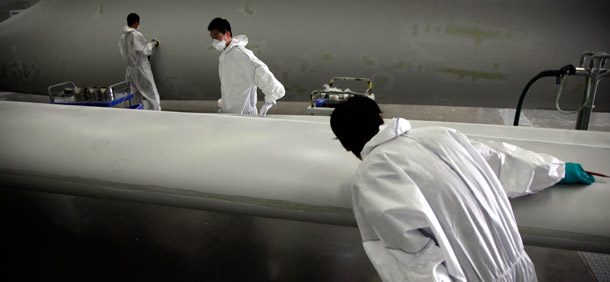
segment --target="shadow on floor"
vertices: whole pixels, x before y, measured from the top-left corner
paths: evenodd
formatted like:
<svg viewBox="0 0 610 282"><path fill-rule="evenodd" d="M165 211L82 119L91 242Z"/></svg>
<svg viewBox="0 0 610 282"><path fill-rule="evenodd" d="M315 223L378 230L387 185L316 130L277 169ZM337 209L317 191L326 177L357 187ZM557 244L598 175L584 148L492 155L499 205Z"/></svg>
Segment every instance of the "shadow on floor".
<svg viewBox="0 0 610 282"><path fill-rule="evenodd" d="M5 244L4 256L10 260L4 266L4 277L9 277L8 281L202 281L381 281L364 253L357 228L238 215L55 194L4 189L0 193L4 226L1 239ZM596 281L578 252L542 248L527 246L527 250L536 266L539 281Z"/></svg>

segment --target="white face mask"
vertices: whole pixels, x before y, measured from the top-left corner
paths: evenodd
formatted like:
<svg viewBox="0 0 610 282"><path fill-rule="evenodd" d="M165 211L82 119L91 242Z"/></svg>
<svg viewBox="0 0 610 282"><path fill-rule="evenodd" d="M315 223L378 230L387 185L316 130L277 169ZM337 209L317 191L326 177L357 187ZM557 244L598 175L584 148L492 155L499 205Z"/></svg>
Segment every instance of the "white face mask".
<svg viewBox="0 0 610 282"><path fill-rule="evenodd" d="M223 51L224 50L226 46L226 42L223 40L224 41L219 41L215 39L213 39L213 43L212 44L216 50L221 51Z"/></svg>

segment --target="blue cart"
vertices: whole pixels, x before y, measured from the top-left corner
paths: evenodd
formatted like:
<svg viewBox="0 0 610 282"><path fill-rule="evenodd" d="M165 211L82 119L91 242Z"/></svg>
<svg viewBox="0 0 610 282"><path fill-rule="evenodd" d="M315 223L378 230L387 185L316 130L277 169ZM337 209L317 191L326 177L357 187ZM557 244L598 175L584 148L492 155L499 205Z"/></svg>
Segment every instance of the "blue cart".
<svg viewBox="0 0 610 282"><path fill-rule="evenodd" d="M128 81L124 81L105 87L79 87L73 82L69 81L50 86L48 89L51 104L75 105L101 107L112 107L127 101L129 102L129 109L143 109L142 104L132 105L131 101L134 97L130 90L130 86Z"/></svg>

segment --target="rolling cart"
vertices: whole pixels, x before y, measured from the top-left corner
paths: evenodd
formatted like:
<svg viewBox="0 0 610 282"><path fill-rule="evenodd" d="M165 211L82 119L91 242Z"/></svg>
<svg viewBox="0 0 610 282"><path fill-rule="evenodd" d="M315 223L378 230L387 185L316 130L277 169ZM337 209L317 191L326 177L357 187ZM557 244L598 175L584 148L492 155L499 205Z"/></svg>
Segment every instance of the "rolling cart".
<svg viewBox="0 0 610 282"><path fill-rule="evenodd" d="M105 87L79 87L73 82L69 81L50 86L48 89L51 104L76 105L84 106L107 107L112 107L128 100L130 109L141 109L143 108L142 104L132 105L131 100L135 96L129 92L131 92L129 83L128 81L124 81Z"/></svg>
<svg viewBox="0 0 610 282"><path fill-rule="evenodd" d="M343 85L338 89L343 89L343 86L347 86L348 83L350 87L343 90L334 90L330 89L322 90L314 90L311 94L311 104L307 109L307 113L314 115L331 115L335 107L350 98L356 96L363 96L375 100L375 96L372 92L372 82L367 78L343 77L334 77L330 79L329 88L337 87L337 81L341 81ZM365 87L360 86L365 83ZM351 90L351 88L355 89L357 90Z"/></svg>

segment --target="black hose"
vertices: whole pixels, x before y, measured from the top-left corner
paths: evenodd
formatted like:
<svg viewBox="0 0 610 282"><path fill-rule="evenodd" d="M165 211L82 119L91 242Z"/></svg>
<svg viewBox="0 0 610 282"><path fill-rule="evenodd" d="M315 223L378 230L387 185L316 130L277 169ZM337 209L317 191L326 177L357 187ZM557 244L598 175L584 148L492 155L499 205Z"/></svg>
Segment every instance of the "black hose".
<svg viewBox="0 0 610 282"><path fill-rule="evenodd" d="M543 71L530 80L524 89L521 95L516 109L514 122L513 125L518 126L519 124L520 116L523 103L526 95L530 87L539 79L545 77L557 77L556 83L559 84L560 82L560 78L567 74L571 75L575 75L575 67L572 65L567 65L558 70L549 70Z"/></svg>

